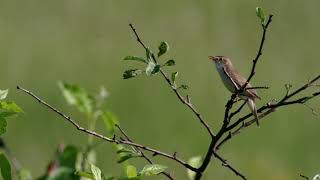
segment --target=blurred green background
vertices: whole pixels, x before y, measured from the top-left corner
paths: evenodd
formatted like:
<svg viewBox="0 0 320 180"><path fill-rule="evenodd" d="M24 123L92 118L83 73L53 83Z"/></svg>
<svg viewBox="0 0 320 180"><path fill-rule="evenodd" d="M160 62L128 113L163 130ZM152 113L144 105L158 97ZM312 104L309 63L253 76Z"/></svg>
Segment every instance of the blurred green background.
<svg viewBox="0 0 320 180"><path fill-rule="evenodd" d="M79 146L86 144L86 135L77 131L68 123L27 96L15 90L16 85L20 85L33 91L55 106L75 118L80 124L85 124L84 117L75 110L67 105L57 86L58 80L79 84L91 92L97 92L100 86L105 86L110 94L105 107L115 113L128 133L138 142L169 152L177 151L184 160L196 155L202 155L206 152L209 141L208 135L193 114L180 103L160 75L149 78L143 76L127 80L122 80L122 72L140 64L120 61L125 55L143 55L144 51L137 43L127 23L134 23L146 44L155 49L161 41L167 41L171 48L169 53L165 55L163 60L174 58L178 64L174 67L169 67L167 71L180 71L179 82L188 84L191 88L187 91L195 105L215 130L222 124L224 106L230 94L223 86L213 64L207 59L208 55L225 55L231 58L236 66L244 75L248 75L260 40L261 32L258 19L255 14L255 6L261 6L274 15L261 60L257 67L257 74L251 82L257 86L271 86L269 90L258 91L262 98L261 105L272 99L282 97L285 92L284 83L290 83L297 87L319 73L319 59L320 24L318 10L320 4L319 0L297 1L282 0L278 1L236 1L232 0L172 1L168 0L156 1L145 0L133 1L89 0L30 0L26 1L10 0L0 0L0 57L1 71L0 75L1 89L10 88L10 99L16 101L26 112L17 119L10 120L8 130L4 137L14 154L24 167L29 168L35 176L40 175L53 155L58 143L75 144ZM221 154L250 179L300 179L299 173L311 176L320 172L319 116L313 116L309 109L302 105L282 108L262 122L261 128L251 127L222 148ZM110 144L104 143L98 147L98 164L106 174L117 175L122 167L116 163L115 154ZM205 174L204 179L239 179L217 161L213 161ZM187 179L185 169L173 162L156 157L156 162L168 165L178 179ZM308 104L319 110L319 98L313 100ZM103 126L100 121L98 131L103 132ZM137 160L138 166L144 161ZM161 175L155 179L165 179Z"/></svg>

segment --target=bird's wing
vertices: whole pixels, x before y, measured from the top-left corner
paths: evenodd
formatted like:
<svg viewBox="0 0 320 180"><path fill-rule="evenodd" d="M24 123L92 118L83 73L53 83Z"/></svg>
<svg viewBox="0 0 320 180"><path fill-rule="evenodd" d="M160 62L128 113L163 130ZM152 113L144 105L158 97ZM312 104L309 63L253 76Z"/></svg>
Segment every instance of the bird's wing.
<svg viewBox="0 0 320 180"><path fill-rule="evenodd" d="M224 72L228 77L234 85L235 87L235 89L239 90L247 81L244 77L240 75L236 69L233 69L233 71L231 71L227 69L224 67L223 70ZM248 95L255 98L261 99L258 95L255 89L247 89L246 91L247 95ZM252 87L250 83L248 83L246 87L247 88L248 88Z"/></svg>
<svg viewBox="0 0 320 180"><path fill-rule="evenodd" d="M238 90L241 86L233 80L235 79L233 78L232 77L228 70L224 67L222 68L224 73L232 83L234 87L234 90Z"/></svg>

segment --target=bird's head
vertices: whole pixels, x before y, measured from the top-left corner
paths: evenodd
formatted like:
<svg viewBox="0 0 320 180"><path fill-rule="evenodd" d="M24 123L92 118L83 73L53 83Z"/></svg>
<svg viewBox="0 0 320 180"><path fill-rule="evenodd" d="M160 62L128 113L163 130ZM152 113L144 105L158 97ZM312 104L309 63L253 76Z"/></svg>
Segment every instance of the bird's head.
<svg viewBox="0 0 320 180"><path fill-rule="evenodd" d="M209 59L213 61L216 65L218 67L226 66L227 65L231 65L231 63L230 59L224 56L209 56Z"/></svg>

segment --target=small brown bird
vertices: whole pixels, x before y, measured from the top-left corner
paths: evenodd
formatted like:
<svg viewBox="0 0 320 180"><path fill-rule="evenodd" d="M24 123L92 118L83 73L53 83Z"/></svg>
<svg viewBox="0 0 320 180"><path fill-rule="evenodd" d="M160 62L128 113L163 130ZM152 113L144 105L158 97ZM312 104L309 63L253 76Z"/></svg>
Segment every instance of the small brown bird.
<svg viewBox="0 0 320 180"><path fill-rule="evenodd" d="M226 57L222 56L209 56L209 59L213 61L215 64L217 70L225 86L230 92L234 93L242 87L247 81L248 80L239 74L239 73L234 67L230 59ZM256 119L256 122L259 127L258 115L256 106L255 101L257 99L261 99L257 94L257 92L253 89L246 89L244 92L239 95L240 98L246 101L251 111ZM247 88L248 88L252 87L250 83L248 83L246 87Z"/></svg>

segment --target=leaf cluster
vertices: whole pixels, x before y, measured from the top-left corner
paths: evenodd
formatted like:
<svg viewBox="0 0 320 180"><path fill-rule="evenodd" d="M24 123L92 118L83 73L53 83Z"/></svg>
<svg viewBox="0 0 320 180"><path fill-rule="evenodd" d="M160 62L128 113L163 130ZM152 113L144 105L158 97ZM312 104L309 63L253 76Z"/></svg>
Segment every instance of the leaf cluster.
<svg viewBox="0 0 320 180"><path fill-rule="evenodd" d="M123 78L126 79L132 78L137 76L141 74L146 74L147 76L151 76L156 74L159 73L161 68L167 66L174 66L175 64L175 60L171 59L167 60L165 63L161 64L158 63L152 51L148 48L146 48L145 51L145 57L137 56L127 56L123 58L123 60L128 61L134 61L139 62L145 64L145 67L142 69L132 69L126 70L123 74ZM157 56L158 54L158 59L169 51L169 44L166 42L161 42L159 46L158 47L158 51Z"/></svg>
<svg viewBox="0 0 320 180"><path fill-rule="evenodd" d="M9 90L0 90L0 136L4 133L6 132L7 122L7 120L8 118L16 115L23 112L23 111L15 102L11 101L5 101L5 100L7 97Z"/></svg>
<svg viewBox="0 0 320 180"><path fill-rule="evenodd" d="M111 111L105 110L100 106L106 99L106 91L103 87L97 95L92 95L83 88L77 85L64 82L59 82L58 85L67 102L71 105L75 107L81 112L85 114L88 118L88 122L95 120L102 121L105 127L105 134L110 137L114 136L118 131L119 120ZM124 179L139 179L139 177L146 176L156 175L164 171L167 168L164 166L155 164L153 165L147 165L137 172L137 168L129 162L129 159L141 157L141 152L137 151L135 148L131 147L128 148L123 145L119 144L114 144L113 147L118 157L117 163L122 164L126 177L105 176L101 171L93 162L86 162L90 164L88 168L83 167L74 169L75 174L78 177L85 177L94 180L99 180ZM79 166L86 161L88 161L85 156L85 152L81 151L77 152L81 162L78 162ZM91 152L94 150L95 146L90 146ZM131 59L135 59L138 61L143 61L140 59L131 57ZM91 127L91 130L94 130L94 127Z"/></svg>

